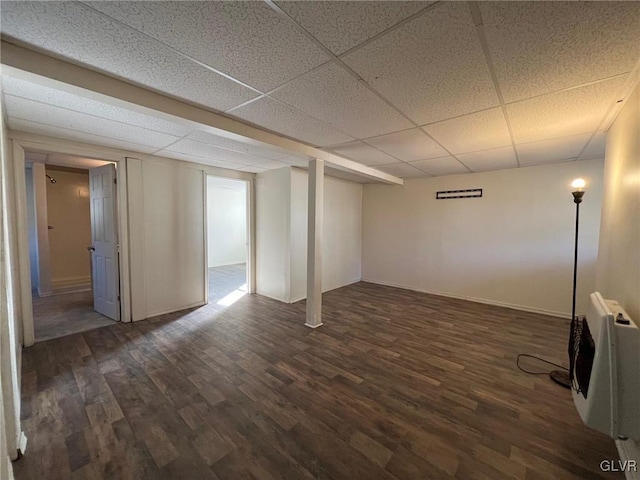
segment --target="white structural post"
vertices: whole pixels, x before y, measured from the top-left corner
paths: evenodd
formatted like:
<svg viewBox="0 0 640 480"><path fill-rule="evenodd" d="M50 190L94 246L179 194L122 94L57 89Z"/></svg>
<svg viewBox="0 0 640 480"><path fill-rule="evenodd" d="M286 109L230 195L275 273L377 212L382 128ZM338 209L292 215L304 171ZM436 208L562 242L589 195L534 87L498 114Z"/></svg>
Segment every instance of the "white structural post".
<svg viewBox="0 0 640 480"><path fill-rule="evenodd" d="M308 225L307 248L307 288L306 311L306 326L316 328L322 325L322 252L323 218L324 170L324 160L315 159L309 162L308 171Z"/></svg>

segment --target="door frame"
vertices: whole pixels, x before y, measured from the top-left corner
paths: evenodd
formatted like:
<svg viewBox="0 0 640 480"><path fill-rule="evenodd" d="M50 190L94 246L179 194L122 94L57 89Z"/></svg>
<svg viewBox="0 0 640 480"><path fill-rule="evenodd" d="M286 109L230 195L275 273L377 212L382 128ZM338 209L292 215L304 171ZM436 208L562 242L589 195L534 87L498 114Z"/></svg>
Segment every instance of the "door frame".
<svg viewBox="0 0 640 480"><path fill-rule="evenodd" d="M246 243L246 272L247 294L256 294L256 264L255 260L256 248L255 236L254 179L236 179L213 174L203 170L203 185L204 197L203 220L204 224L203 233L204 257L204 292L205 304L209 303L208 255L208 184L207 180L209 176L224 179L245 182Z"/></svg>
<svg viewBox="0 0 640 480"><path fill-rule="evenodd" d="M22 322L22 340L25 347L31 346L35 343L34 322L33 318L28 235L25 170L26 166L25 150L46 153L56 153L97 159L116 163L117 228L119 243L120 317L122 322L132 322L131 309L129 254L128 206L127 191L126 156L114 153L107 153L104 148L78 144L69 146L66 142L44 137L34 141L9 132L9 138L12 143L14 184L16 201L17 239L20 278Z"/></svg>

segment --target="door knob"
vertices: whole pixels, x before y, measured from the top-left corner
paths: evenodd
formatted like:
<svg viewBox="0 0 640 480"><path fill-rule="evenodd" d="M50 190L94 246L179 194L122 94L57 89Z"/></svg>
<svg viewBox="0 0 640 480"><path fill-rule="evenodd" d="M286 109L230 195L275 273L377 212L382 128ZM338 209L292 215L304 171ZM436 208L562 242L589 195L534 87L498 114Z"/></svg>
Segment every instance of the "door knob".
<svg viewBox="0 0 640 480"><path fill-rule="evenodd" d="M90 246L86 248L88 249L87 250L92 252L95 251L95 247L91 246Z"/></svg>

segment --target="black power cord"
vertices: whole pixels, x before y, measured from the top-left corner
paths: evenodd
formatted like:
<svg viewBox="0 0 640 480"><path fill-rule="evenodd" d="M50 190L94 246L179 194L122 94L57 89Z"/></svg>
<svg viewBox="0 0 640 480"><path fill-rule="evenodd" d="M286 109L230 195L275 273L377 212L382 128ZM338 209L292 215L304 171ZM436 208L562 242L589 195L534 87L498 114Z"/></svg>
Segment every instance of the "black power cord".
<svg viewBox="0 0 640 480"><path fill-rule="evenodd" d="M569 369L563 366L536 356L528 354L518 354L516 362L517 367L523 372L528 374L539 375L549 375L550 371L540 372L535 372L529 371L525 369L520 366L520 358L525 357L532 358L537 360L554 366L559 368L563 370L569 371Z"/></svg>

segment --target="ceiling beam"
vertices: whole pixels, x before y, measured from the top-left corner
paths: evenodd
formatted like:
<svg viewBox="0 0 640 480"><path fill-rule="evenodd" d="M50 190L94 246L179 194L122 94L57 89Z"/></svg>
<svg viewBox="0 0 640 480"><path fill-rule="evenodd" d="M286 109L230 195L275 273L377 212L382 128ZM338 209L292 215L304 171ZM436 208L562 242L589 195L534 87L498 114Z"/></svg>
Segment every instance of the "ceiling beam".
<svg viewBox="0 0 640 480"><path fill-rule="evenodd" d="M268 145L283 151L322 160L331 165L388 184L403 185L402 179L373 168L275 133L248 124L227 116L132 84L127 82L3 40L0 45L2 73L29 81L93 99L105 103L125 108L190 126L220 136L256 145Z"/></svg>

